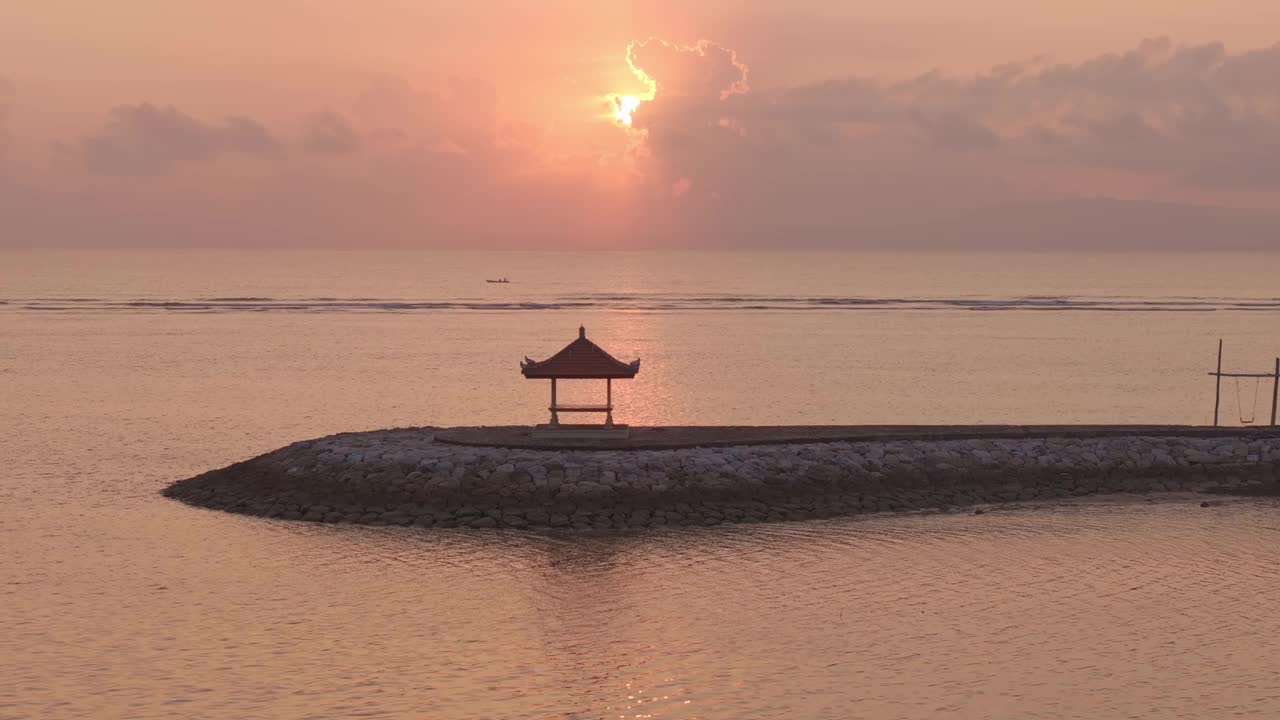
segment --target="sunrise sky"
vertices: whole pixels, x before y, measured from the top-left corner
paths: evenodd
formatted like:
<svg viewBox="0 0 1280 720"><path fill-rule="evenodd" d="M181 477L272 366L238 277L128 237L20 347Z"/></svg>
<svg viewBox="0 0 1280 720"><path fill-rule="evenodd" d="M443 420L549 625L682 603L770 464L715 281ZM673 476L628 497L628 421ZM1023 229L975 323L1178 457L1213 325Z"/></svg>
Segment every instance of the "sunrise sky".
<svg viewBox="0 0 1280 720"><path fill-rule="evenodd" d="M1010 247L1273 248L1280 232L1280 4L1272 0L990 0L614 2L576 0L445 3L401 0L333 1L9 0L0 16L0 246L347 247Z"/></svg>

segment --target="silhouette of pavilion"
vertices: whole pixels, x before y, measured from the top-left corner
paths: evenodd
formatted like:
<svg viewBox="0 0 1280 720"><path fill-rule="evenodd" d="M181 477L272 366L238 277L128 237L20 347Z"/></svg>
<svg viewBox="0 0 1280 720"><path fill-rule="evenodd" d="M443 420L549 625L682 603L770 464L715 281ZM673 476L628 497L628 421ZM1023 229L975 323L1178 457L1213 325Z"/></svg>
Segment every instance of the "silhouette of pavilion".
<svg viewBox="0 0 1280 720"><path fill-rule="evenodd" d="M639 359L627 363L619 360L586 338L584 327L580 326L578 338L554 355L544 361L535 361L527 357L521 362L521 371L526 379L551 379L550 424L535 426L534 435L541 435L595 437L625 437L627 433L626 425L615 425L613 421L612 379L633 379L639 370ZM569 379L606 379L606 403L602 405L559 404L557 400L557 381ZM560 425L559 413L605 413L604 425Z"/></svg>

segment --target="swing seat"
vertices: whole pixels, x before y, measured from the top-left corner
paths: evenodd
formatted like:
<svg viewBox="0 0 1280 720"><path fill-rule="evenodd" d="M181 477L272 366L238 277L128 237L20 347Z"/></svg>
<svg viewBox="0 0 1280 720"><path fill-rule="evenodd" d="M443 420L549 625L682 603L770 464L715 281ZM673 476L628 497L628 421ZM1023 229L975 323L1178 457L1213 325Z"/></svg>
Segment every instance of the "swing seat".
<svg viewBox="0 0 1280 720"><path fill-rule="evenodd" d="M1251 409L1251 413L1247 418L1243 412L1243 405L1241 397L1240 384L1240 378L1236 376L1235 381L1239 420L1241 425L1253 425L1256 419L1258 398L1260 385L1260 381L1254 377L1254 392L1253 405Z"/></svg>

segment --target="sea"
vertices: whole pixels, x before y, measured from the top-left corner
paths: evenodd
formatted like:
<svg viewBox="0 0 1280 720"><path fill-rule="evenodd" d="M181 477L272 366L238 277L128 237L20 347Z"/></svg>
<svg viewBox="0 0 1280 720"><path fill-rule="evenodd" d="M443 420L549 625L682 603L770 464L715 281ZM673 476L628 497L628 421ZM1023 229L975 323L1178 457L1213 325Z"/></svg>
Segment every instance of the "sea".
<svg viewBox="0 0 1280 720"><path fill-rule="evenodd" d="M549 387L519 375L522 358L544 359L584 332L620 360L641 359L639 376L613 385L618 422L650 424L1212 424L1216 399L1222 425L1270 423L1272 379L1212 379L1222 341L1224 371L1271 374L1280 356L1280 254L1074 254L735 252L484 252L0 250L0 718L419 718L433 720L524 718L878 719L1280 718L1280 504L1245 498L1201 508L1200 497L1167 496L1032 503L985 513L886 515L765 525L590 534L364 528L247 518L184 506L158 494L169 483L304 439L381 427L530 424L546 420ZM600 382L563 383L561 398L601 399Z"/></svg>

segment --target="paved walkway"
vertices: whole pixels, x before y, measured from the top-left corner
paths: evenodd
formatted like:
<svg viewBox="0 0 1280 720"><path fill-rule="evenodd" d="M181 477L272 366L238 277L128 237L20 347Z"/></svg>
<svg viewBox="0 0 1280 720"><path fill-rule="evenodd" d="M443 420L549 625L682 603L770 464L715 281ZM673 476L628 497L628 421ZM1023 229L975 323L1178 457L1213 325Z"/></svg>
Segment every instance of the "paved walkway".
<svg viewBox="0 0 1280 720"><path fill-rule="evenodd" d="M1280 427L1218 428L1199 426L1137 425L855 425L851 426L680 426L632 427L628 439L567 440L563 439L533 439L529 426L502 426L444 429L437 433L436 440L461 445L539 449L589 449L612 450L667 449L848 441L893 440L941 440L1015 438L1077 438L1142 436L1165 437L1280 437Z"/></svg>

